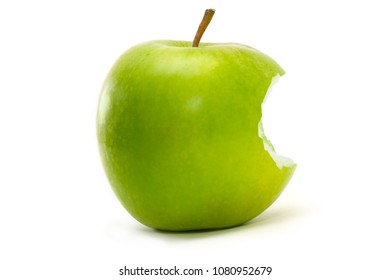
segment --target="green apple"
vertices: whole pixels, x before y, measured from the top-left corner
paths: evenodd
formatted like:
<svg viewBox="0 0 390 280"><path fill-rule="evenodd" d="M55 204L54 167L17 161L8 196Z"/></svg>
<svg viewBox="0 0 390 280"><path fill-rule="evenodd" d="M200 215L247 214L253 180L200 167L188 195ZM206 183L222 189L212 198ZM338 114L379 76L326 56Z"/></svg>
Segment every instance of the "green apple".
<svg viewBox="0 0 390 280"><path fill-rule="evenodd" d="M269 141L265 138L261 123L261 105L273 80L284 74L283 69L270 57L249 46L235 43L201 43L193 48L191 42L166 40L143 43L133 47L124 53L113 66L104 83L99 102L97 118L97 130L100 153L104 168L112 188L122 204L133 217L143 224L156 229L176 231L225 228L242 224L257 216L272 204L286 186L296 167L292 160L277 155Z"/></svg>

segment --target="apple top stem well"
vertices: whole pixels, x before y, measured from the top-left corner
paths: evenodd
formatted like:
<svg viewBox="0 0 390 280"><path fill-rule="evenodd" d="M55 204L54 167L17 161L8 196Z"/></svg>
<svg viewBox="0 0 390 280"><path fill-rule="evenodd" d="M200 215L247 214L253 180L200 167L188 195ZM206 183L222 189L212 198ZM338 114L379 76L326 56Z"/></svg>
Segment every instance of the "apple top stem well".
<svg viewBox="0 0 390 280"><path fill-rule="evenodd" d="M204 16L199 26L194 39L193 42L192 47L198 47L202 36L203 36L204 33L212 19L215 12L215 10L213 9L206 9Z"/></svg>

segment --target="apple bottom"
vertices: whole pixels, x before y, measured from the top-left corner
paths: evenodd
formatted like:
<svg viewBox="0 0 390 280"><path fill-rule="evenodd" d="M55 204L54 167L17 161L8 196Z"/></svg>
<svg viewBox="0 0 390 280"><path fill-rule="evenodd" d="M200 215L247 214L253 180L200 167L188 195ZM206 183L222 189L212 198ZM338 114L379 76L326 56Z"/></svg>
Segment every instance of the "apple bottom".
<svg viewBox="0 0 390 280"><path fill-rule="evenodd" d="M156 158L152 163L146 159L136 160L129 164L126 152L118 152L108 157L111 161L104 166L111 166L109 179L113 189L122 204L131 215L144 225L160 230L177 231L200 230L226 228L240 225L256 217L266 209L277 199L290 179L295 168L278 167L270 155L262 146L261 139L258 138L258 151L245 156L240 149L241 160L229 159L229 151L224 152L221 161L216 159L217 155L210 157L210 155L199 153L189 161L180 157L189 155L170 155L169 160Z"/></svg>

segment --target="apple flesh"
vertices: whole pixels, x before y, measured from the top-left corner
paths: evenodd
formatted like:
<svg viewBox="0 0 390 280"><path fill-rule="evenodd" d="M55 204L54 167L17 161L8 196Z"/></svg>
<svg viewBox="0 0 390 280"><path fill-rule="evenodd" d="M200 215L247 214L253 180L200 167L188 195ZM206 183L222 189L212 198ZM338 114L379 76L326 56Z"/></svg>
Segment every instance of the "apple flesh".
<svg viewBox="0 0 390 280"><path fill-rule="evenodd" d="M261 118L261 105L274 78L283 75L284 71L274 60L255 49L241 44L229 43L224 44L202 43L197 48L191 47L191 42L175 41L152 41L135 46L123 54L113 66L104 83L99 102L97 120L98 143L103 164L112 188L122 204L133 217L143 224L156 229L176 231L225 228L240 225L259 215L275 201L290 180L296 166L291 160L277 155L262 131Z"/></svg>

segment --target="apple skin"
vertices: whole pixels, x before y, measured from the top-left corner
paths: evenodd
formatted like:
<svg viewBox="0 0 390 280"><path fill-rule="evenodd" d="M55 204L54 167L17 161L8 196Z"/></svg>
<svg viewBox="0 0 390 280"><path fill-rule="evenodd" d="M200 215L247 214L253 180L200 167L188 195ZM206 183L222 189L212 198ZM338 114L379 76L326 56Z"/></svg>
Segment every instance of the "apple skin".
<svg viewBox="0 0 390 280"><path fill-rule="evenodd" d="M99 148L105 172L114 191L122 204L133 217L146 226L161 230L178 231L225 228L240 225L257 216L273 203L287 184L295 169L295 164L278 167L275 161L264 146L263 139L258 136L258 125L261 118L261 105L273 77L284 74L283 70L274 60L253 48L235 43L202 43L197 47L191 47L191 42L175 41L151 41L133 47L122 55L113 66L104 83L99 102L97 118L97 131Z"/></svg>

